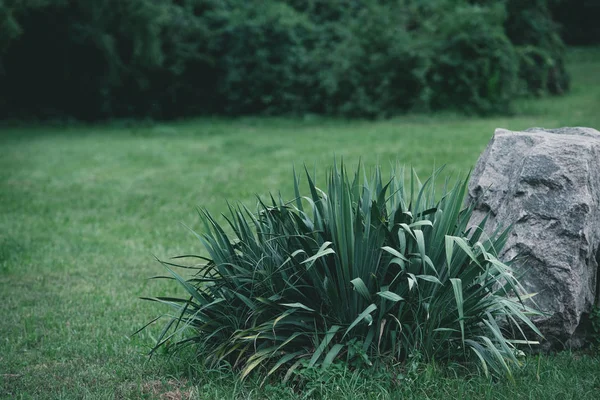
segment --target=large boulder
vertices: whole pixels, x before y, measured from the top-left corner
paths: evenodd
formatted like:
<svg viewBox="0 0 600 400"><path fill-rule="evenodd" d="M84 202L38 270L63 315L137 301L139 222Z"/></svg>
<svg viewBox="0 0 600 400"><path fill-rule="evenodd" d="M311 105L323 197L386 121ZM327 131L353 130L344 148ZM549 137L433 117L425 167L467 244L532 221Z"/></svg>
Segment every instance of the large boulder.
<svg viewBox="0 0 600 400"><path fill-rule="evenodd" d="M599 276L600 248L600 132L589 128L568 128L552 129L532 128L522 132L497 129L492 139L478 161L469 184L469 201L479 201L471 223L476 224L489 213L490 219L487 225L490 230L512 225L512 230L505 247L500 256L501 260L513 262L518 272L524 273L521 280L528 293L539 293L533 298L538 308L548 315L533 319L546 338L543 348L581 347L583 343L589 313L594 305L600 304Z"/></svg>

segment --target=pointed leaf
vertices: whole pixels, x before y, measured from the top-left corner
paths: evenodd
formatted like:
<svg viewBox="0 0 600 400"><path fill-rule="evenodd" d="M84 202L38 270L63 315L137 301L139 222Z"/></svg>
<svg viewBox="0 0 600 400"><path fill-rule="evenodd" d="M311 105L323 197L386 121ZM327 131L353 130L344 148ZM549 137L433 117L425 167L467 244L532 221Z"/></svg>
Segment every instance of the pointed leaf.
<svg viewBox="0 0 600 400"><path fill-rule="evenodd" d="M404 300L401 296L397 295L397 294L390 291L384 291L380 292L377 292L377 296L378 295L383 298L391 301L396 302Z"/></svg>

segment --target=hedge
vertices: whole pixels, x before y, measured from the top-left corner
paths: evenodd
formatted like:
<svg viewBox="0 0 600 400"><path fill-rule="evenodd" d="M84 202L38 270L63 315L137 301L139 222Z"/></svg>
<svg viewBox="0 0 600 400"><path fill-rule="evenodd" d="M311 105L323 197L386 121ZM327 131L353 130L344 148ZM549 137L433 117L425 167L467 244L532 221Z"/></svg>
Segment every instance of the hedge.
<svg viewBox="0 0 600 400"><path fill-rule="evenodd" d="M68 116L89 120L119 117L175 118L190 115L215 114L233 115L254 114L302 115L311 113L352 117L384 117L415 110L455 109L472 113L509 113L512 100L519 95L561 94L568 89L568 77L564 68L564 46L558 34L559 26L552 21L548 0L525 2L514 0L225 0L93 0L0 0L0 118L58 117Z"/></svg>

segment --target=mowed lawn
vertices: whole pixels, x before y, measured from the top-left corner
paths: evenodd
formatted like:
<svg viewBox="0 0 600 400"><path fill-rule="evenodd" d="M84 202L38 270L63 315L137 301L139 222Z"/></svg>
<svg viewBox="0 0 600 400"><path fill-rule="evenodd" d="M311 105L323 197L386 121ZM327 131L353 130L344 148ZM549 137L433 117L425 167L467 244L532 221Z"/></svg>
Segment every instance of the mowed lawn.
<svg viewBox="0 0 600 400"><path fill-rule="evenodd" d="M274 398L295 397L291 390L273 385L260 388L251 380L241 385L227 372L206 372L186 354L174 359L160 354L149 361L146 355L159 326L131 338L132 332L165 310L138 297L180 293L176 284L147 279L165 272L153 258L201 252L201 247L184 225L199 229L196 207L204 207L217 214L225 210L227 200L253 206L256 196L280 191L284 197L292 197L292 166L316 168L321 178L335 156L354 166L361 159L367 166L398 161L426 177L434 166L446 165L448 171L468 172L498 127L518 130L533 127L588 126L600 129L600 49L571 50L572 91L566 96L518 101L515 116L484 118L447 114L431 116L412 115L384 121L350 121L315 118L293 119L272 118L202 119L153 124L125 122L94 126L0 128L0 398ZM382 398L407 396L415 398L600 398L600 356L564 353L554 356L530 357L523 372L516 374L516 383L494 382L478 376L456 377L424 366L420 380L368 389L361 385L360 376L347 376L332 386L317 387L309 396L333 398Z"/></svg>

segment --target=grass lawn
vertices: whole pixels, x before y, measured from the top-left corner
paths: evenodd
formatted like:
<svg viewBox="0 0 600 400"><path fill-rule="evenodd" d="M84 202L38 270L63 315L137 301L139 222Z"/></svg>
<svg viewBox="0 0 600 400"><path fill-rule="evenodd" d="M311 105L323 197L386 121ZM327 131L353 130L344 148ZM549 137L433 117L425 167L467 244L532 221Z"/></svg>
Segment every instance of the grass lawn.
<svg viewBox="0 0 600 400"><path fill-rule="evenodd" d="M205 371L185 353L176 358L158 356L149 361L145 354L152 343L151 330L134 337L129 335L162 311L155 304L138 300L140 296L172 294L179 290L175 285L146 279L164 272L154 259L200 251L200 245L182 224L198 228L197 205L216 213L224 211L226 198L253 206L255 196L278 190L288 199L292 192L292 164L324 167L330 165L334 154L355 165L361 156L366 165L398 160L414 167L422 177L436 165L446 164L449 170L466 172L472 167L497 127L519 130L529 127L589 126L600 129L600 48L571 51L572 90L567 96L519 101L516 114L510 117L472 118L457 115L407 116L385 121L346 121L315 118L295 119L244 118L235 120L203 119L153 125L117 123L98 126L0 128L0 398L24 398L297 398L291 389L276 385L258 386L253 380L240 384L226 371ZM333 371L326 383L314 381L304 394L315 398L437 398L600 399L600 355L562 353L528 358L524 370L516 374L516 383L494 382L480 376L439 369L432 365L423 365L399 382L388 377Z"/></svg>

